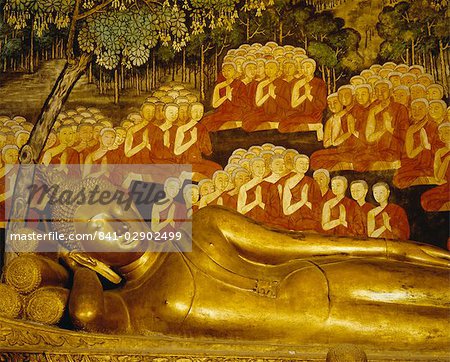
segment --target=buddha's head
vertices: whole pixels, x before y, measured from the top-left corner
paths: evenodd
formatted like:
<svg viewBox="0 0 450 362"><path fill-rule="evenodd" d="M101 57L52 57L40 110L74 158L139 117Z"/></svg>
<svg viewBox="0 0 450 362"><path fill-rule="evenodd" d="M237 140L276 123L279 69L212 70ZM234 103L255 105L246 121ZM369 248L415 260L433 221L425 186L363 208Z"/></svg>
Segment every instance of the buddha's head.
<svg viewBox="0 0 450 362"><path fill-rule="evenodd" d="M113 146L115 141L116 135L116 131L112 128L106 127L108 128L103 128L100 133L100 137L99 139L100 143L104 148L111 149Z"/></svg>
<svg viewBox="0 0 450 362"><path fill-rule="evenodd" d="M410 96L411 100L414 100L420 98L426 98L427 96L427 90L424 85L418 84L414 84L410 86Z"/></svg>
<svg viewBox="0 0 450 362"><path fill-rule="evenodd" d="M200 195L198 186L193 184L187 184L183 189L183 198L185 202L186 205L189 206L196 204L199 200Z"/></svg>
<svg viewBox="0 0 450 362"><path fill-rule="evenodd" d="M368 192L368 185L366 181L362 180L356 180L351 182L350 187L350 192L352 197L355 201L364 200L365 200L366 196Z"/></svg>
<svg viewBox="0 0 450 362"><path fill-rule="evenodd" d="M316 69L316 63L313 59L309 58L306 59L305 59L301 62L302 70L303 74L308 78L309 77L313 77Z"/></svg>
<svg viewBox="0 0 450 362"><path fill-rule="evenodd" d="M263 158L257 157L258 158L253 158L250 163L250 167L253 178L254 177L262 178L265 174L266 170L265 162Z"/></svg>
<svg viewBox="0 0 450 362"><path fill-rule="evenodd" d="M257 145L252 145L254 146L249 147L248 152L250 152L256 156L259 156L262 151L262 147Z"/></svg>
<svg viewBox="0 0 450 362"><path fill-rule="evenodd" d="M235 187L235 188L240 189L240 187L250 181L251 177L249 172L246 169L242 168L237 168L233 171L232 176L232 181Z"/></svg>
<svg viewBox="0 0 450 362"><path fill-rule="evenodd" d="M115 140L113 145L117 147L123 144L125 140L127 131L122 127L117 127L115 128L116 134Z"/></svg>
<svg viewBox="0 0 450 362"><path fill-rule="evenodd" d="M214 192L214 184L212 180L208 179L203 179L198 183L200 196L203 197Z"/></svg>
<svg viewBox="0 0 450 362"><path fill-rule="evenodd" d="M177 124L179 125L183 125L189 122L190 116L190 107L189 103L185 102L178 104L179 110Z"/></svg>
<svg viewBox="0 0 450 362"><path fill-rule="evenodd" d="M434 83L434 79L432 75L427 73L425 73L417 77L417 82L427 87L432 84Z"/></svg>
<svg viewBox="0 0 450 362"><path fill-rule="evenodd" d="M150 122L154 119L156 110L155 104L153 103L144 103L141 108L141 110L140 114L143 120Z"/></svg>
<svg viewBox="0 0 450 362"><path fill-rule="evenodd" d="M401 79L401 84L405 85L409 87L417 82L417 78L414 74L410 73L404 73L406 74L402 74Z"/></svg>
<svg viewBox="0 0 450 362"><path fill-rule="evenodd" d="M388 184L384 182L377 182L372 188L374 198L376 202L380 203L380 204L388 201L390 193L390 189Z"/></svg>
<svg viewBox="0 0 450 362"><path fill-rule="evenodd" d="M61 126L58 130L57 138L58 138L60 144L62 144L68 147L72 146L74 144L75 140L75 133L72 127L70 126Z"/></svg>
<svg viewBox="0 0 450 362"><path fill-rule="evenodd" d="M20 130L15 133L16 143L17 147L20 149L27 143L30 136L30 133L24 130Z"/></svg>
<svg viewBox="0 0 450 362"><path fill-rule="evenodd" d="M164 184L164 188L165 196L170 199L174 199L179 193L181 188L180 180L178 178L172 177L168 177L170 178L167 178Z"/></svg>
<svg viewBox="0 0 450 362"><path fill-rule="evenodd" d="M379 64L374 64L370 66L369 69L372 70L375 74L379 74L378 73L382 68L383 67Z"/></svg>
<svg viewBox="0 0 450 362"><path fill-rule="evenodd" d="M392 86L390 82L386 80L382 80L375 83L374 91L375 89L375 95L376 99L383 102L389 100L391 94L391 90Z"/></svg>
<svg viewBox="0 0 450 362"><path fill-rule="evenodd" d="M350 80L350 84L354 86L361 85L365 83L366 83L366 79L364 77L360 76L353 76Z"/></svg>
<svg viewBox="0 0 450 362"><path fill-rule="evenodd" d="M402 73L398 72L390 72L388 76L389 81L391 82L393 87L397 87L397 86L401 85L401 79Z"/></svg>
<svg viewBox="0 0 450 362"><path fill-rule="evenodd" d="M79 182L73 182L61 185L61 195L84 195L84 200L77 196L78 202L57 202L52 205L51 211L54 230L67 237L62 242L69 251L79 253L94 258L87 266L95 270L96 260L101 262L111 267L118 267L126 265L138 259L147 248L148 242L139 238L129 238L130 233L139 232L147 232L148 228L133 203L127 207L125 202L120 202L112 196L119 190L106 180L95 178L86 178ZM97 193L98 198L90 197L91 193ZM75 236L83 235L83 237L69 238L69 235Z"/></svg>
<svg viewBox="0 0 450 362"><path fill-rule="evenodd" d="M257 59L256 62L256 67L257 65L256 72L256 78L260 79L264 79L265 77L265 61L262 59Z"/></svg>
<svg viewBox="0 0 450 362"><path fill-rule="evenodd" d="M401 85L395 88L393 92L393 97L394 101L403 105L407 107L409 106L410 96L409 88L407 86Z"/></svg>
<svg viewBox="0 0 450 362"><path fill-rule="evenodd" d="M177 104L173 103L169 103L164 107L164 111L165 121L169 124L173 124L177 121L179 114L179 107Z"/></svg>
<svg viewBox="0 0 450 362"><path fill-rule="evenodd" d="M10 165L19 163L18 162L19 153L19 149L17 146L13 145L7 145L2 148L1 152L2 160L4 164L10 164Z"/></svg>
<svg viewBox="0 0 450 362"><path fill-rule="evenodd" d="M279 66L277 61L273 60L267 60L265 64L265 73L267 77L268 78L273 79L277 77L279 72Z"/></svg>
<svg viewBox="0 0 450 362"><path fill-rule="evenodd" d="M296 65L295 61L291 60L292 59L288 59L284 61L283 66L283 75L286 77L294 77L294 76L296 73L297 72Z"/></svg>
<svg viewBox="0 0 450 362"><path fill-rule="evenodd" d="M235 79L237 71L236 68L235 64L231 63L224 63L222 67L222 73L224 77L227 81L231 81L234 79Z"/></svg>
<svg viewBox="0 0 450 362"><path fill-rule="evenodd" d="M309 167L310 161L308 156L303 154L299 154L294 158L295 170L297 173L301 174L305 174L309 169Z"/></svg>
<svg viewBox="0 0 450 362"><path fill-rule="evenodd" d="M341 176L336 176L332 178L331 183L331 189L334 195L337 196L344 196L347 189L348 183L347 179L345 177Z"/></svg>
<svg viewBox="0 0 450 362"><path fill-rule="evenodd" d="M348 107L352 105L353 103L354 87L350 85L346 85L341 87L338 89L338 97L340 102L344 107Z"/></svg>
<svg viewBox="0 0 450 362"><path fill-rule="evenodd" d="M332 93L327 97L327 101L328 107L332 113L336 114L336 113L340 112L343 108L343 106L339 100L338 94L336 93Z"/></svg>
<svg viewBox="0 0 450 362"><path fill-rule="evenodd" d="M256 77L257 71L257 66L256 62L252 61L248 61L243 64L243 70L245 78L246 78L251 81Z"/></svg>
<svg viewBox="0 0 450 362"><path fill-rule="evenodd" d="M415 75L418 77L425 72L423 66L419 65L413 65L409 67L409 72Z"/></svg>
<svg viewBox="0 0 450 362"><path fill-rule="evenodd" d="M444 122L446 123L442 123L438 128L439 139L444 143L447 145L450 143L450 122Z"/></svg>
<svg viewBox="0 0 450 362"><path fill-rule="evenodd" d="M3 149L3 148L6 144L7 138L5 134L4 133L0 133L0 150Z"/></svg>
<svg viewBox="0 0 450 362"><path fill-rule="evenodd" d="M91 141L93 137L93 127L91 124L87 123L83 123L78 126L77 131L80 141L86 143Z"/></svg>

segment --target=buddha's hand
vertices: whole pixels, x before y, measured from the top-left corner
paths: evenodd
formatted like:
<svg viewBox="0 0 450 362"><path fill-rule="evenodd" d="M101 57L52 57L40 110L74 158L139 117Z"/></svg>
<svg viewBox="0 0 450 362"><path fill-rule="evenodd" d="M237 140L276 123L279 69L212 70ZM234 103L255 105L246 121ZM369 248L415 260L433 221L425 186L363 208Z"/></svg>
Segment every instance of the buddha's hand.
<svg viewBox="0 0 450 362"><path fill-rule="evenodd" d="M387 241L387 254L390 258L403 261L416 262L422 264L445 267L450 269L450 253L441 249L430 245L418 243L393 241Z"/></svg>

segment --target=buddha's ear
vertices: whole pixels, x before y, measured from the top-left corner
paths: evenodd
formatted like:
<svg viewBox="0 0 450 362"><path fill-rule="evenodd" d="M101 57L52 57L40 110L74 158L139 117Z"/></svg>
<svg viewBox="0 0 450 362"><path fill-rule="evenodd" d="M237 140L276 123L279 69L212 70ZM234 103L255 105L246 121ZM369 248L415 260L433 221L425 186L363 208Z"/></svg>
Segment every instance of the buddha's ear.
<svg viewBox="0 0 450 362"><path fill-rule="evenodd" d="M102 262L92 257L85 253L75 252L69 252L67 259L69 259L69 265L74 262L79 265L83 266L96 272L104 277L112 283L117 284L121 282L121 277L116 273L108 266Z"/></svg>

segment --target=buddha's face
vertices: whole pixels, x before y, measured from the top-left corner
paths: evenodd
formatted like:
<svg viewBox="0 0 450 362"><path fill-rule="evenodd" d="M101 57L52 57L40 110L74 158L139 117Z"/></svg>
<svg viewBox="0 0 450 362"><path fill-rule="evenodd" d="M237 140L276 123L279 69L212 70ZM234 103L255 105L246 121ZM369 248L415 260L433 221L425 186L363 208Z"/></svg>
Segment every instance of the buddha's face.
<svg viewBox="0 0 450 362"><path fill-rule="evenodd" d="M245 169L250 172L251 172L250 160L248 159L243 159L239 161L239 166Z"/></svg>
<svg viewBox="0 0 450 362"><path fill-rule="evenodd" d="M346 190L346 186L345 182L341 179L333 179L331 183L331 187L333 194L337 196L344 195Z"/></svg>
<svg viewBox="0 0 450 362"><path fill-rule="evenodd" d="M416 102L411 105L411 116L414 121L420 121L425 118L428 112L428 108L427 105L422 102Z"/></svg>
<svg viewBox="0 0 450 362"><path fill-rule="evenodd" d="M278 75L279 69L277 64L272 62L265 64L265 73L268 78L274 78Z"/></svg>
<svg viewBox="0 0 450 362"><path fill-rule="evenodd" d="M368 191L365 186L361 183L357 183L359 182L352 184L350 187L350 191L351 195L354 200L358 200L365 199L366 196Z"/></svg>
<svg viewBox="0 0 450 362"><path fill-rule="evenodd" d="M382 83L375 85L375 95L377 99L381 101L385 101L389 99L390 95L390 90L388 84Z"/></svg>
<svg viewBox="0 0 450 362"><path fill-rule="evenodd" d="M191 119L197 121L197 122L201 120L204 114L204 109L203 105L198 104L191 106Z"/></svg>
<svg viewBox="0 0 450 362"><path fill-rule="evenodd" d="M200 195L199 193L199 189L195 187L191 187L193 188L190 188L191 196L191 200L193 204L197 203L199 200Z"/></svg>
<svg viewBox="0 0 450 362"><path fill-rule="evenodd" d="M94 204L84 204L79 206L74 215L74 220L86 220L86 222L74 222L75 230L78 235L99 235L99 233L105 233L102 235L116 235L112 238L96 238L94 241L89 238L83 238L79 241L88 254L92 254L92 256L110 266L120 267L128 264L139 258L147 248L147 241L136 238L126 238L125 235L130 232L145 232L149 230L144 222L135 222L142 219L137 210L133 207L126 210L118 203L114 203L106 206L99 203Z"/></svg>
<svg viewBox="0 0 450 362"><path fill-rule="evenodd" d="M429 114L433 120L440 120L444 117L445 113L445 109L443 105L439 103L431 103L429 107Z"/></svg>
<svg viewBox="0 0 450 362"><path fill-rule="evenodd" d="M93 136L93 127L90 125L84 125L80 126L78 131L79 139L84 142L88 142L92 140Z"/></svg>
<svg viewBox="0 0 450 362"><path fill-rule="evenodd" d="M260 60L258 61L257 62L257 67L256 74L258 78L265 78L265 65L264 61Z"/></svg>
<svg viewBox="0 0 450 362"><path fill-rule="evenodd" d="M275 48L272 53L274 57L276 57L283 56L285 51L284 50L283 48Z"/></svg>
<svg viewBox="0 0 450 362"><path fill-rule="evenodd" d="M350 106L353 102L353 95L351 90L347 88L345 88L338 91L338 98L341 104L346 107Z"/></svg>
<svg viewBox="0 0 450 362"><path fill-rule="evenodd" d="M343 108L343 107L338 97L330 97L332 98L328 98L327 102L329 108L332 113L336 113L340 112Z"/></svg>
<svg viewBox="0 0 450 362"><path fill-rule="evenodd" d="M222 69L222 73L225 79L228 80L232 80L235 78L236 72L235 68L233 66L229 65L225 65Z"/></svg>
<svg viewBox="0 0 450 362"><path fill-rule="evenodd" d="M270 169L271 169L272 172L277 175L283 175L286 171L285 163L283 158L276 158L272 160Z"/></svg>
<svg viewBox="0 0 450 362"><path fill-rule="evenodd" d="M114 145L114 142L116 137L116 133L112 131L105 131L101 136L100 140L103 146L110 148Z"/></svg>
<svg viewBox="0 0 450 362"><path fill-rule="evenodd" d="M398 90L394 90L393 95L394 101L403 105L408 106L409 102L409 95L407 91L403 89L396 89Z"/></svg>
<svg viewBox="0 0 450 362"><path fill-rule="evenodd" d="M65 145L68 146L72 146L75 141L75 134L72 128L70 127L64 127L59 131L58 136L60 143Z"/></svg>
<svg viewBox="0 0 450 362"><path fill-rule="evenodd" d="M256 64L249 64L244 68L245 75L248 79L253 80L256 76L257 71L257 67Z"/></svg>
<svg viewBox="0 0 450 362"><path fill-rule="evenodd" d="M294 169L295 165L294 164L294 159L297 154L298 153L293 151L289 151L284 154L284 158L285 164L286 169L290 171Z"/></svg>
<svg viewBox="0 0 450 362"><path fill-rule="evenodd" d="M19 133L16 140L16 144L19 149L23 147L28 141L29 137L29 134L22 132L20 133Z"/></svg>
<svg viewBox="0 0 450 362"><path fill-rule="evenodd" d="M174 180L170 180L165 183L164 189L166 197L170 198L171 199L175 198L178 194L180 190L180 185L178 181Z"/></svg>
<svg viewBox="0 0 450 362"><path fill-rule="evenodd" d="M245 58L239 59L241 58L234 60L234 63L236 67L236 75L239 76L243 73L243 64L246 60Z"/></svg>
<svg viewBox="0 0 450 362"><path fill-rule="evenodd" d="M4 152L3 156L2 157L4 163L7 164L17 164L18 162L19 153L18 150L14 149L11 148Z"/></svg>
<svg viewBox="0 0 450 362"><path fill-rule="evenodd" d="M152 121L155 115L155 105L153 104L146 104L142 107L141 114L142 118L146 121Z"/></svg>
<svg viewBox="0 0 450 362"><path fill-rule="evenodd" d="M309 168L309 159L305 157L300 157L296 160L295 165L295 169L297 173L303 174L307 172Z"/></svg>
<svg viewBox="0 0 450 362"><path fill-rule="evenodd" d="M367 105L370 101L371 96L368 88L364 87L362 87L357 89L356 88L355 95L356 100L360 105L364 106Z"/></svg>
<svg viewBox="0 0 450 362"><path fill-rule="evenodd" d="M410 92L411 100L412 100L420 98L426 98L427 94L425 89L423 87L419 86L413 86L410 88Z"/></svg>
<svg viewBox="0 0 450 362"><path fill-rule="evenodd" d="M443 143L448 144L450 140L450 127L443 127L438 130L439 138Z"/></svg>
<svg viewBox="0 0 450 362"><path fill-rule="evenodd" d="M176 122L178 118L179 112L179 111L178 107L174 106L167 106L164 113L165 115L165 120L170 124L172 124Z"/></svg>
<svg viewBox="0 0 450 362"><path fill-rule="evenodd" d="M225 191L229 184L230 179L229 178L228 174L224 173L218 173L214 179L214 182L215 190L221 192Z"/></svg>
<svg viewBox="0 0 450 362"><path fill-rule="evenodd" d="M286 62L283 66L283 74L287 77L293 77L296 73L296 68L295 64L294 64L290 62Z"/></svg>
<svg viewBox="0 0 450 362"><path fill-rule="evenodd" d="M381 203L387 201L389 197L390 191L386 187L382 185L378 185L373 188L373 195L376 202Z"/></svg>
<svg viewBox="0 0 450 362"><path fill-rule="evenodd" d="M188 122L189 118L189 105L185 103L179 105L179 109L178 120L179 123L184 124Z"/></svg>
<svg viewBox="0 0 450 362"><path fill-rule="evenodd" d="M443 96L441 89L438 87L434 87L432 86L428 88L427 93L427 97L429 101L434 100L441 100Z"/></svg>
<svg viewBox="0 0 450 362"><path fill-rule="evenodd" d="M214 186L213 182L209 180L209 181L203 183L201 186L199 191L201 196L205 196L214 192Z"/></svg>
<svg viewBox="0 0 450 362"><path fill-rule="evenodd" d="M126 131L123 129L119 129L117 130L116 131L116 135L114 144L117 146L119 146L123 144L125 140L126 136Z"/></svg>
<svg viewBox="0 0 450 362"><path fill-rule="evenodd" d="M263 177L265 173L265 162L262 160L255 160L251 165L251 170L253 177Z"/></svg>
<svg viewBox="0 0 450 362"><path fill-rule="evenodd" d="M234 179L234 183L235 187L239 189L240 187L250 181L250 175L246 172L240 171L242 172L237 172Z"/></svg>
<svg viewBox="0 0 450 362"><path fill-rule="evenodd" d="M194 187L185 187L185 189L183 191L183 197L187 205L191 205L197 203L199 200L199 193L198 188Z"/></svg>
<svg viewBox="0 0 450 362"><path fill-rule="evenodd" d="M163 121L164 119L164 104L162 103L160 103L156 105L155 114L155 119L159 122Z"/></svg>

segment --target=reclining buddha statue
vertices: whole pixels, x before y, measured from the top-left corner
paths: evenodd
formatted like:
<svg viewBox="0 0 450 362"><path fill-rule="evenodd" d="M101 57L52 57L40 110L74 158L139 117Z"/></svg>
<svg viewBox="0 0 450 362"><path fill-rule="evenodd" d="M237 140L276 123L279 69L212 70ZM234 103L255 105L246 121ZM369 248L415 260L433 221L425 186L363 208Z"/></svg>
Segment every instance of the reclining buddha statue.
<svg viewBox="0 0 450 362"><path fill-rule="evenodd" d="M362 239L297 233L267 228L235 212L219 206L209 206L195 213L192 220L192 251L182 251L189 237L184 231L182 240L168 241L181 252L166 252L146 251L148 240L130 242L124 239L83 241L64 245L71 251L66 259L74 274L69 303L69 313L75 327L86 331L135 335L163 335L201 338L275 342L285 344L340 343L374 344L380 347L409 347L431 349L448 348L450 341L450 254L435 247L408 241L393 241L381 239ZM61 232L90 233L95 229L105 232L123 230L146 231L148 226L143 222L130 224L126 220L142 219L136 208L124 209L116 206L78 205L71 207L54 207L51 213ZM82 187L110 190L112 186L105 181L87 178L73 188L78 190ZM100 281L99 273L118 285L105 291ZM105 251L91 252L94 246ZM87 220L74 223L67 220Z"/></svg>

